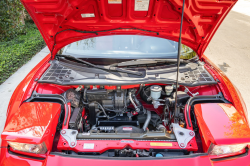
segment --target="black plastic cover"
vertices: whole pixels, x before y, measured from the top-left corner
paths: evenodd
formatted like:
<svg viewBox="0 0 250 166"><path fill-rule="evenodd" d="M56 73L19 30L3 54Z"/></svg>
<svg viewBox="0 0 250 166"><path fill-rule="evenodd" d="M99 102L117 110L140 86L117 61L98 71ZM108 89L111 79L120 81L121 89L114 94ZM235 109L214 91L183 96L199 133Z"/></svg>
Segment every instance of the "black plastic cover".
<svg viewBox="0 0 250 166"><path fill-rule="evenodd" d="M75 108L69 122L69 127L72 129L76 129L77 131L79 124L82 113L82 109L78 107L79 108Z"/></svg>

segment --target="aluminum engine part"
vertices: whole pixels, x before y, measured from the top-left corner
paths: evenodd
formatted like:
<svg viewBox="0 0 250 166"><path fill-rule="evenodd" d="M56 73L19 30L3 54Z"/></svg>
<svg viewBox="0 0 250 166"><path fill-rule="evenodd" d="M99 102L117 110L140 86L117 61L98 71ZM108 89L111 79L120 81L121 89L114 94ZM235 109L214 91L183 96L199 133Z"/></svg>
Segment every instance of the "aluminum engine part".
<svg viewBox="0 0 250 166"><path fill-rule="evenodd" d="M175 123L170 124L172 125L174 133L178 143L181 148L186 148L187 145L192 138L195 137L195 133L191 130L187 129L185 129L179 126L179 124Z"/></svg>
<svg viewBox="0 0 250 166"><path fill-rule="evenodd" d="M115 91L114 96L114 105L116 110L122 110L126 104L125 105L126 99L126 97L124 91L120 90L116 90L118 91Z"/></svg>
<svg viewBox="0 0 250 166"><path fill-rule="evenodd" d="M164 105L166 104L160 103L160 100L153 100L152 103L155 109L157 109L160 105Z"/></svg>
<svg viewBox="0 0 250 166"><path fill-rule="evenodd" d="M73 148L77 145L77 141L76 139L78 132L77 130L68 129L65 129L61 130L60 134L61 134L63 138L67 141L70 147Z"/></svg>
<svg viewBox="0 0 250 166"><path fill-rule="evenodd" d="M143 126L143 130L146 131L146 129L147 129L151 119L151 111L148 111L147 109L147 117Z"/></svg>

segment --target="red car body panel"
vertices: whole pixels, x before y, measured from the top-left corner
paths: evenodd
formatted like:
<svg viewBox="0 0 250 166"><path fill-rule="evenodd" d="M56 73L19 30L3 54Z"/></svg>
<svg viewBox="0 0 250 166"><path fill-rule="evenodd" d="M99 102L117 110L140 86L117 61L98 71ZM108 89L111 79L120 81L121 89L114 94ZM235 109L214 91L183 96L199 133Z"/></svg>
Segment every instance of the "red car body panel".
<svg viewBox="0 0 250 166"><path fill-rule="evenodd" d="M58 164L59 161L65 161L61 164L69 164L81 162L95 161L94 164L102 160L94 159L84 159L65 157L64 156L50 155L51 147L45 156L35 156L38 157L44 157L43 160L35 158L32 159L26 156L18 155L14 155L9 152L6 148L1 148L0 164L5 165L53 165ZM244 103L240 95L236 89L229 89L228 86L232 85L228 78L215 66L209 61L210 60L203 55L203 59L206 63L206 67L209 72L213 74L213 77L218 79L220 82L220 86L202 86L211 89L211 95L216 94L221 91L232 101L239 101L238 106L234 105L237 111L236 114L243 115L242 118L247 120L245 113L246 111ZM25 86L33 84L36 75L44 69L42 68L48 65L48 61L50 58L50 54L43 60L29 73L29 77L24 79L17 88L14 93L11 99L9 108L8 113L7 121L10 121L10 117L14 115L19 108L22 103L24 96L25 92L23 90ZM177 163L181 166L182 161L187 163L188 162L200 165L206 165L204 164L213 165L222 165L228 163L225 165L233 165L237 162L239 164L244 165L248 165L248 161L250 160L250 155L246 151L247 155L242 157L227 160L227 159L220 161L216 161L209 159L209 156L204 156L191 158L179 159L174 159L174 161L168 160L152 160L154 161L146 160L140 160L140 163L145 161L145 165L149 165L149 161L152 162L160 162ZM46 90L40 92L43 93L60 94L61 92L73 87L75 86L66 86L62 89L63 86L58 85L42 84L37 84L33 89L38 90L43 88ZM226 141L231 144L238 143L238 140L225 138L225 140L222 139L221 142ZM8 146L6 139L2 135L2 147ZM127 162L134 162L137 160L121 160L116 160L122 163ZM122 88L139 87L137 85L129 85ZM103 160L111 164L115 160ZM209 139L207 135L203 135L205 139ZM111 89L117 87L110 86ZM20 100L15 100L18 96ZM122 145L113 145L117 147ZM148 149L147 145L143 147ZM26 91L30 90L27 87ZM202 92L203 91L196 90L202 93ZM226 84L224 80L227 80ZM51 137L51 143L53 138ZM231 131L228 132L234 132L233 130ZM139 146L135 144L134 146ZM5 124L8 125L8 123Z"/></svg>
<svg viewBox="0 0 250 166"><path fill-rule="evenodd" d="M84 158L70 157L61 154L51 153L54 136L56 123L50 123L56 121L57 123L58 115L59 105L54 103L47 103L39 107L39 104L22 103L29 98L34 90L42 94L60 94L69 89L76 86L65 86L46 84L40 84L36 82L50 65L49 62L61 48L75 41L93 37L97 37L97 33L89 33L91 31L103 31L98 33L98 36L126 34L133 34L159 37L168 39L178 41L179 33L182 0L167 1L163 0L150 0L148 11L134 11L135 5L135 0L122 0L121 3L112 4L110 0L32 0L21 0L27 10L36 24L49 48L52 53L43 59L27 76L19 85L13 94L8 107L6 124L4 132L1 136L2 140L0 152L0 165L35 165L39 166L54 165L77 165L80 163L88 165L129 165L156 165L160 164L175 165L212 165L216 166L225 165L249 165L250 156L247 150L244 155L227 158L215 159L205 153L187 157L182 157L167 159L159 159L149 160L144 158L111 159ZM246 135L249 131L246 106L240 94L237 89L230 81L203 53L214 34L225 17L236 2L235 0L230 1L224 0L220 1L208 0L186 0L185 6L182 39L183 43L196 51L208 72L218 81L218 85L209 85L191 88L192 92L199 92L200 95L214 95L221 91L224 97L233 104L227 106L233 109L234 114L230 116L218 105L196 106L198 117L200 132L203 137L203 145L206 153L211 142L215 144L233 144L250 142ZM163 144L159 140L158 145L165 145L161 147L150 145L150 141L138 141L122 143L121 141L107 141L96 141L96 146L94 150L102 152L108 149L105 145L109 144L111 148L122 149L126 146L139 149L162 148L170 148L175 149L175 143ZM22 152L15 153L15 150L7 148L8 144L7 141L15 141L27 143L38 143L45 142L48 149L47 153L43 155L29 154ZM28 119L32 118L32 114L23 110L28 109L36 114L35 118L31 120L30 124L20 119L12 120L20 116L22 111L24 119ZM196 138L189 143L188 150L192 150L197 149ZM63 139L59 139L58 145L58 149L68 147ZM121 86L121 89L134 88L138 88L140 84ZM82 144L86 142L78 141L79 144L75 147L74 151L78 152L82 148ZM220 124L212 122L215 113L218 119L223 119ZM243 122L244 126L240 126L237 130L233 127L234 122L236 123ZM28 128L31 134L23 136L21 131ZM242 128L245 129L245 135L237 135ZM94 14L94 17L82 17L82 14ZM71 107L68 103L69 114L66 120L68 125ZM116 86L105 86L105 89L116 89ZM204 117L204 113L212 108L212 112ZM216 124L220 125L220 130L216 130ZM228 136L224 132L237 134ZM43 110L48 110L46 115L42 114ZM81 33L75 31L86 31L87 33ZM193 127L186 126L189 129L193 129ZM33 136L40 132L39 136ZM146 31L140 31L139 29L148 30ZM189 115L185 115L186 120ZM63 129L67 127L63 124ZM230 119L235 116L238 118ZM40 129L35 128L38 125ZM150 109L151 105L146 108Z"/></svg>
<svg viewBox="0 0 250 166"><path fill-rule="evenodd" d="M213 64L204 54L202 59L205 63L205 67L209 73L213 76L215 80L218 79L218 85L222 92L225 98L226 99L231 102L232 102L234 106L241 116L249 123L248 114L246 106L244 101L238 89L233 84L225 74L226 73L222 72L215 64Z"/></svg>
<svg viewBox="0 0 250 166"><path fill-rule="evenodd" d="M249 133L250 133L250 129L248 124L242 116L237 112L235 108L232 104L220 103L207 103L205 104L196 104L194 107L194 111L197 118L198 123L200 131L202 136L205 136L204 139L205 146L210 147L208 146L212 143L218 145L227 145L232 143L239 144L243 142L250 142Z"/></svg>
<svg viewBox="0 0 250 166"><path fill-rule="evenodd" d="M77 145L73 148L70 148L66 140L60 138L57 146L58 150L61 150L70 149L76 152L82 152L84 143L94 143L95 147L92 149L85 149L84 152L97 152L102 153L108 150L113 149L123 149L127 147L131 147L133 149L144 149L148 150L153 148L154 149L179 149L179 146L177 142L173 142L157 141L140 141L127 139L121 140L107 140L83 141L79 140ZM189 151L197 151L198 149L195 138L193 138L188 144L186 149Z"/></svg>
<svg viewBox="0 0 250 166"><path fill-rule="evenodd" d="M151 160L144 160L140 158L135 158L132 160L123 160L115 159L117 160L99 159L92 159L72 157L61 156L52 154L48 155L44 160L39 160L28 158L21 156L11 154L5 149L4 153L1 157L2 161L1 165L4 166L17 166L15 165L24 166L53 166L58 165L62 166L75 165L79 165L84 164L93 166L106 165L128 165L132 166L141 165L149 166L154 165L160 165L165 164L171 166L175 166L179 165L181 166L186 165L201 166L199 165L206 166L236 166L234 165L249 166L250 156L248 153L246 156L242 156L242 157L223 160L214 161L210 159L208 155L202 156L200 156L189 158L163 159Z"/></svg>
<svg viewBox="0 0 250 166"><path fill-rule="evenodd" d="M4 166L12 166L16 165L25 166L51 166L58 165L62 166L75 165L81 165L81 164L94 166L101 165L127 165L129 164L131 166L141 164L139 165L151 166L149 165L166 164L172 166L188 164L191 165L199 165L210 166L212 165L211 161L207 155L203 156L196 157L190 158L185 158L167 159L161 160L163 159L153 160L144 160L140 158L135 158L132 160L126 160L118 159L114 160L102 159L85 158L69 157L50 154L43 160L36 160L15 155L11 154L5 149L5 152L3 156L1 156L3 162L5 163L0 163Z"/></svg>
<svg viewBox="0 0 250 166"><path fill-rule="evenodd" d="M57 103L35 102L26 102L21 105L18 110L17 109L13 115L6 121L6 125L2 134L1 135L1 139L5 141L19 142L23 143L36 144L40 144L44 142L48 150L52 149L53 141L55 134L57 125L61 110L61 105ZM46 157L46 155L42 154L41 155L37 154L32 154L28 153L28 155L39 157ZM21 154L27 155L27 152L17 151L13 149L12 150Z"/></svg>
<svg viewBox="0 0 250 166"><path fill-rule="evenodd" d="M58 164L64 166L65 166L69 163L76 165L78 163L83 163L87 165L95 166L104 165L115 165L124 166L131 165L129 166L143 165L147 166L154 165L160 165L165 164L170 166L183 165L187 164L188 162L188 165L192 165L196 166L200 165L205 166L211 166L211 161L210 161L208 156L203 156L191 158L170 159L160 160L145 160L138 158L137 158L133 160L115 160L95 159L87 159L73 158L69 158L61 156L49 155L46 161L47 166L48 165ZM68 163L65 163L67 161Z"/></svg>
<svg viewBox="0 0 250 166"><path fill-rule="evenodd" d="M21 142L26 143L39 144L45 141L47 137L51 137L52 134L54 134L58 119L61 109L61 105L57 103L35 102L27 102L22 104L20 108L6 121L6 125L1 138L7 141Z"/></svg>
<svg viewBox="0 0 250 166"><path fill-rule="evenodd" d="M45 0L21 0L26 9L36 24L53 55L54 55L63 47L73 42L87 38L93 37L97 37L97 33L93 33L90 31L99 31L98 36L117 34L137 34L151 36L155 36L172 40L178 41L181 15L182 0L167 1L163 0L150 0L148 9L141 11L135 10L135 0L127 0L117 1L121 3L114 3L110 0L55 0L51 1ZM223 20L237 0L230 1L226 0L214 1L216 0L186 0L184 13L184 17L182 37L182 42L194 50L201 56L218 28ZM136 30L131 28L143 29L151 32ZM83 34L75 31L85 31ZM124 29L116 29L118 28L126 28Z"/></svg>

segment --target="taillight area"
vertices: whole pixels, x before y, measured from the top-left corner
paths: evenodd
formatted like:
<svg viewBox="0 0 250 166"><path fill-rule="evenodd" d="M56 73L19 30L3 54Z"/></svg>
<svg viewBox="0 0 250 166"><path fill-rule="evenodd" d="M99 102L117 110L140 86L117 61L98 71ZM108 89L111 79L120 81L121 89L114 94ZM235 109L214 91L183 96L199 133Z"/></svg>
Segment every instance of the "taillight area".
<svg viewBox="0 0 250 166"><path fill-rule="evenodd" d="M242 144L226 145L217 145L211 144L210 149L209 147L208 153L212 159L215 158L220 158L232 156L238 155L242 154L246 152L246 148L248 147L248 144L246 143Z"/></svg>
<svg viewBox="0 0 250 166"><path fill-rule="evenodd" d="M18 153L18 151L23 152L37 154L45 154L47 152L47 148L44 142L40 144L30 144L24 143L12 142L8 141L8 143L12 150L13 151Z"/></svg>

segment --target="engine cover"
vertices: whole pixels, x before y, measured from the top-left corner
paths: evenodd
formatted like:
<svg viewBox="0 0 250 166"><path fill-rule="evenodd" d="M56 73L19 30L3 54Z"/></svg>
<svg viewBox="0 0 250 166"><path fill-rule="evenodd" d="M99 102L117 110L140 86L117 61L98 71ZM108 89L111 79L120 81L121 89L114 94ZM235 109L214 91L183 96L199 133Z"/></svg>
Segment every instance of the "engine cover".
<svg viewBox="0 0 250 166"><path fill-rule="evenodd" d="M91 90L87 90L86 95L87 99L89 103L95 101L96 101L102 104L103 107L106 108L113 110L123 110L126 105L126 90L113 90L109 91L105 89L93 89Z"/></svg>

